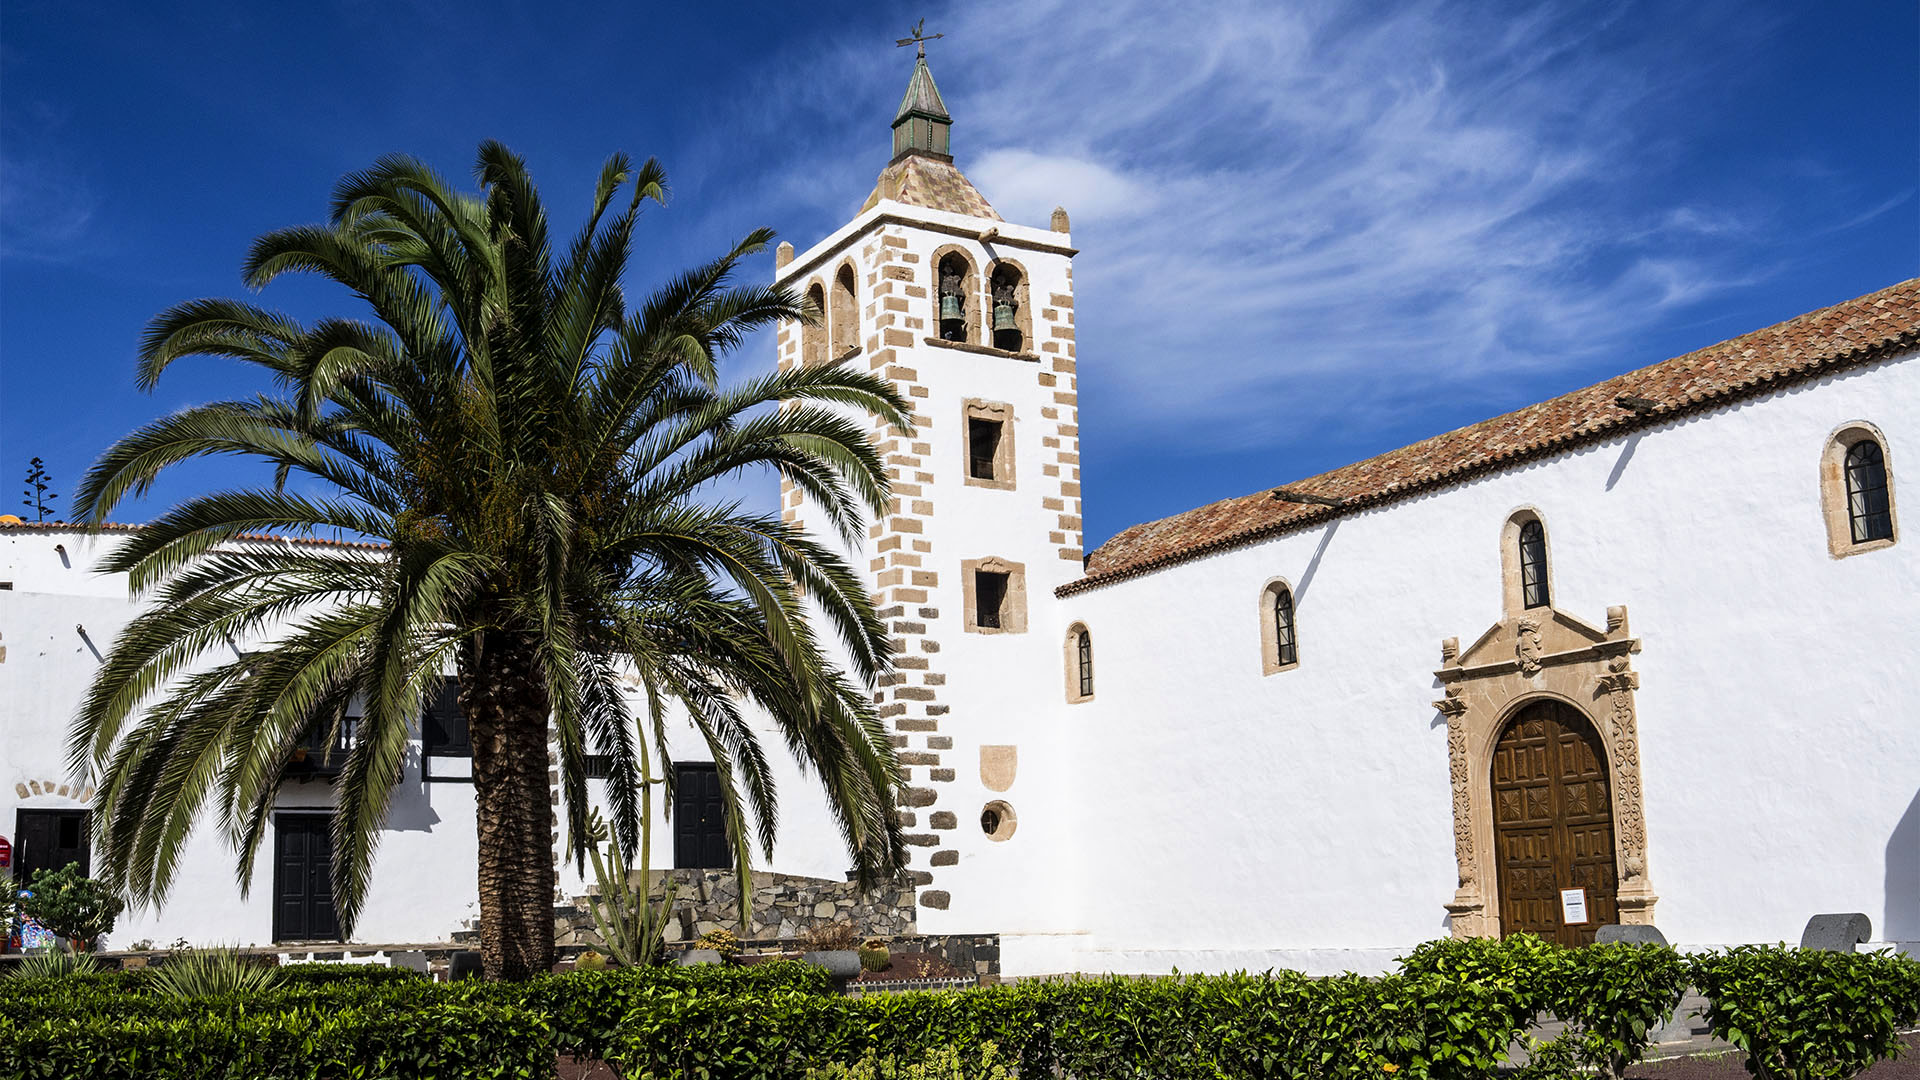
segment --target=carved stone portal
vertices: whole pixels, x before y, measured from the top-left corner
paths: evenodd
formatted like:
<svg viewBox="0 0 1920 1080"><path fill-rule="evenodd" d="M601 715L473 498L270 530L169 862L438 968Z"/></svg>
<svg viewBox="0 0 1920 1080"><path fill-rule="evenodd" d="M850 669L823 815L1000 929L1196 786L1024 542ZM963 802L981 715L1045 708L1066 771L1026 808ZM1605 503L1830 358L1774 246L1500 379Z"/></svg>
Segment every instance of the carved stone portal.
<svg viewBox="0 0 1920 1080"><path fill-rule="evenodd" d="M1631 657L1642 645L1629 634L1625 607L1610 607L1605 632L1556 608L1508 614L1463 653L1456 638L1442 642L1441 699L1433 704L1446 721L1459 887L1448 908L1455 938L1499 935L1499 883L1495 872L1490 758L1503 727L1518 709L1530 701L1553 697L1575 706L1592 721L1607 749L1616 851L1619 917L1623 924L1652 924L1656 897L1650 885L1634 699L1639 676L1631 670Z"/></svg>

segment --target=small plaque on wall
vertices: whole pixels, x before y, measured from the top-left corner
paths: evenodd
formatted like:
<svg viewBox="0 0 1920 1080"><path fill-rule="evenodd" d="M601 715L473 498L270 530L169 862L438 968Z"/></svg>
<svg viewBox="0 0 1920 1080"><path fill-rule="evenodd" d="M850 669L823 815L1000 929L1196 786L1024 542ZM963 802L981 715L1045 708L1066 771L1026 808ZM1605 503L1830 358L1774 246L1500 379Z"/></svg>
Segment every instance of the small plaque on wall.
<svg viewBox="0 0 1920 1080"><path fill-rule="evenodd" d="M1565 925L1583 925L1589 921L1586 896L1584 888L1561 889L1559 894L1562 910L1562 920Z"/></svg>

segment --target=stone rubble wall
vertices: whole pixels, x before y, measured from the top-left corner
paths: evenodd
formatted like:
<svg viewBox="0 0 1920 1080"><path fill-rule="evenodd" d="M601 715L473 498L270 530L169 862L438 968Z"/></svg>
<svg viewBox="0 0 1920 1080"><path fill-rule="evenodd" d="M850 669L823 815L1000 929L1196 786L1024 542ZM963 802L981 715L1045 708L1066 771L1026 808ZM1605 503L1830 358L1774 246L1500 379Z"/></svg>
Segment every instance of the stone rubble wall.
<svg viewBox="0 0 1920 1080"><path fill-rule="evenodd" d="M714 870L655 871L651 897L656 903L663 894L664 876L671 874L676 884L675 922L669 925L664 938L668 944L687 942L720 928L734 933L743 943L795 939L815 926L850 921L860 936L895 938L916 933L915 888L905 880L864 890L853 882L769 872L751 874L752 900L751 924L743 931L738 918L738 879L733 872ZM589 906L591 897L580 897L556 910L556 943L562 946L603 944Z"/></svg>

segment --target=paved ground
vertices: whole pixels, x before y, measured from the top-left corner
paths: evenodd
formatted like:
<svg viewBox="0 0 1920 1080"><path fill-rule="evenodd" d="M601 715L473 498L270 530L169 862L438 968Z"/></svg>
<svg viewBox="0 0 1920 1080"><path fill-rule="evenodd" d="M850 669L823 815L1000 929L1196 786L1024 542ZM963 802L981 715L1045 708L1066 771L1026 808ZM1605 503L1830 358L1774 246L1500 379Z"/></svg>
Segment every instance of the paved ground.
<svg viewBox="0 0 1920 1080"><path fill-rule="evenodd" d="M1692 1056L1646 1062L1627 1071L1629 1080L1746 1080L1747 1074L1737 1053L1718 1052ZM1920 1032L1903 1037L1905 1052L1899 1058L1881 1063L1857 1075L1858 1080L1920 1080Z"/></svg>
<svg viewBox="0 0 1920 1080"><path fill-rule="evenodd" d="M1740 1054L1726 1043L1712 1037L1703 1019L1693 1014L1705 1010L1706 1001L1690 990L1667 1027L1657 1034L1654 1048L1642 1063L1628 1070L1628 1080L1746 1080L1747 1076ZM1880 1064L1858 1075L1858 1080L1920 1080L1920 1031L1903 1036L1904 1053L1898 1058ZM1555 1021L1535 1026L1529 1034L1540 1040L1551 1039L1565 1028ZM1517 1062L1526 1060L1522 1044L1516 1044L1511 1053Z"/></svg>

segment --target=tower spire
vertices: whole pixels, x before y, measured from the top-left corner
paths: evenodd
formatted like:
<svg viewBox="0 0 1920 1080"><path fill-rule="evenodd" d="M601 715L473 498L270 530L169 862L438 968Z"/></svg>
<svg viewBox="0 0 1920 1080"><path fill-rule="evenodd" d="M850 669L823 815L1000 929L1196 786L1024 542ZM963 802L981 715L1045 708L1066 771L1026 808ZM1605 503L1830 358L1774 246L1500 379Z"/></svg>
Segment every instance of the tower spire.
<svg viewBox="0 0 1920 1080"><path fill-rule="evenodd" d="M911 31L909 36L895 41L898 47L917 45L916 62L905 94L893 122L893 161L912 153L921 153L951 162L950 136L951 118L945 107L926 61L925 41L940 39L944 34L925 35L923 18Z"/></svg>

